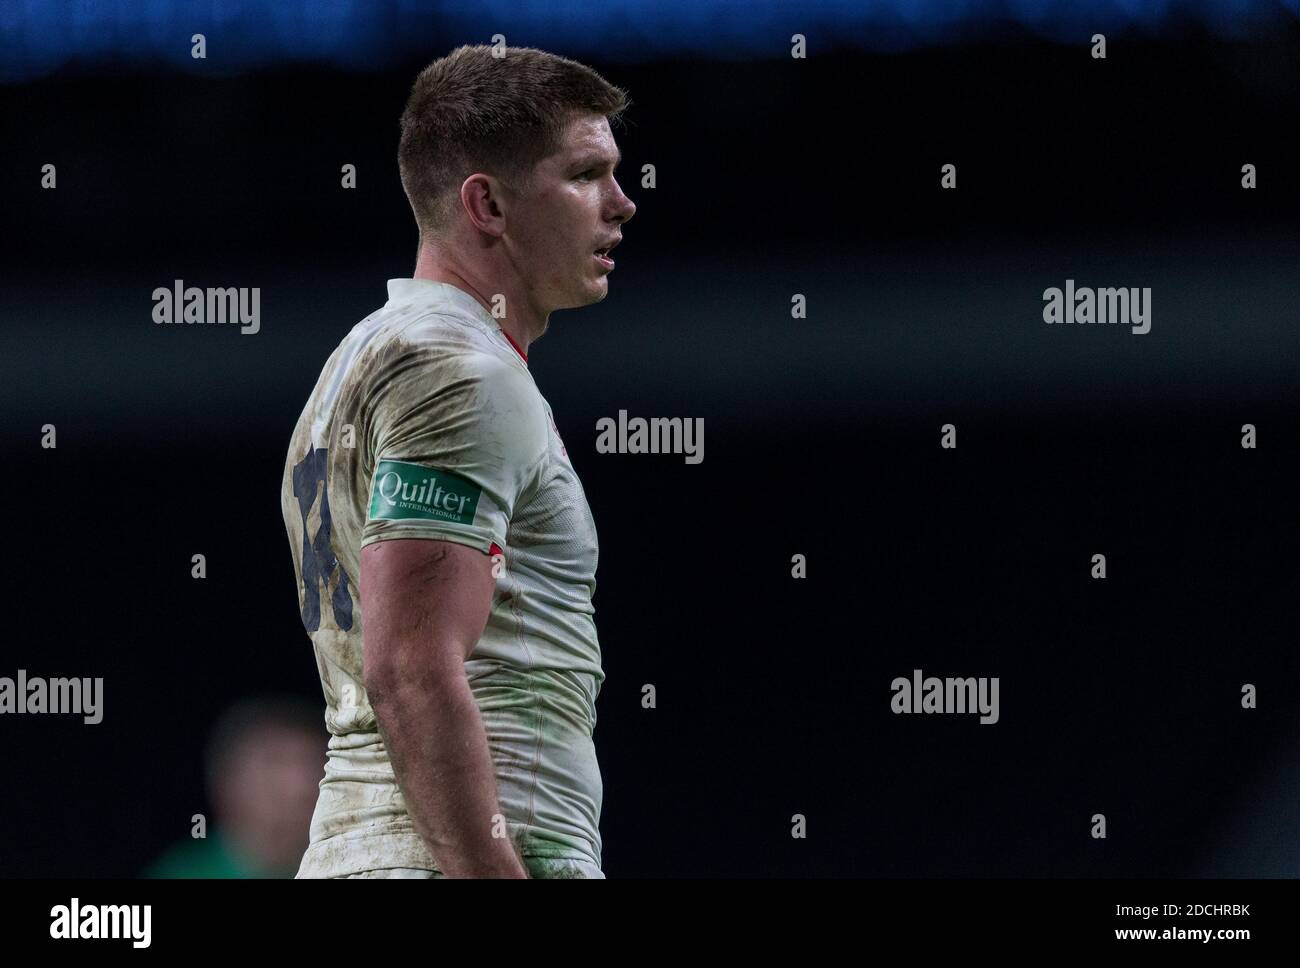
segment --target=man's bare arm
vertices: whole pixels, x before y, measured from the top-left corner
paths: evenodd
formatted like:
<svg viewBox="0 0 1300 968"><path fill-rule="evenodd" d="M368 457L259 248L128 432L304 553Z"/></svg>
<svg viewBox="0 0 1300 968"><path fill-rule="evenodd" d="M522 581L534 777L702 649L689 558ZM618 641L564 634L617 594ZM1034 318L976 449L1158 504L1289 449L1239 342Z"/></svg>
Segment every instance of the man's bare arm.
<svg viewBox="0 0 1300 968"><path fill-rule="evenodd" d="M528 877L509 837L493 837L493 816L500 813L494 771L484 725L466 678L464 662L480 638L489 616L494 583L491 558L472 548L452 542L427 539L395 539L370 544L362 549L360 589L364 620L363 643L364 683L410 816L444 874L450 877Z"/></svg>

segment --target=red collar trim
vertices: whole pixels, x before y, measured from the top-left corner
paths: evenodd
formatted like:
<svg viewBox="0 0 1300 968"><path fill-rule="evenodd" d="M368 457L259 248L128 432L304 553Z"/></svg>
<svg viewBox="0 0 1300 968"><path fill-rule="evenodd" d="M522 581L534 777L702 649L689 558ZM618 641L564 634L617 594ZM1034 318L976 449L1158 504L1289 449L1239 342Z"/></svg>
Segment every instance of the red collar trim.
<svg viewBox="0 0 1300 968"><path fill-rule="evenodd" d="M504 335L511 345L524 361L526 364L528 357L514 340L510 336L502 327L499 331Z"/></svg>

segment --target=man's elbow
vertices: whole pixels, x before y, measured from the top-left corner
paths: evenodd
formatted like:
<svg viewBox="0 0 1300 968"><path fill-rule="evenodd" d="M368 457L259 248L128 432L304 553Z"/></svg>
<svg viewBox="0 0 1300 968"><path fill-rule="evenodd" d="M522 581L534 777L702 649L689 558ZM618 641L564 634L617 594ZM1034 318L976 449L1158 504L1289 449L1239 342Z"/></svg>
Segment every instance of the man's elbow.
<svg viewBox="0 0 1300 968"><path fill-rule="evenodd" d="M367 648L363 669L363 684L371 706L378 712L417 697L426 698L442 694L457 692L468 686L463 665L440 660L435 649L422 650L422 654L399 650L375 650L378 654L372 656Z"/></svg>

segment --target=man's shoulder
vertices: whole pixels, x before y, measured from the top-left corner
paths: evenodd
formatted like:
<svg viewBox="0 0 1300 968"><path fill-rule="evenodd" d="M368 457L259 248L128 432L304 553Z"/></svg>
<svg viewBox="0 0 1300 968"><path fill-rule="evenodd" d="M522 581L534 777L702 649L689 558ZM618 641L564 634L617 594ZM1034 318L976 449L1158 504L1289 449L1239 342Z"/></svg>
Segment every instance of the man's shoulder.
<svg viewBox="0 0 1300 968"><path fill-rule="evenodd" d="M379 311L379 319L369 346L374 355L386 363L402 367L414 365L444 363L481 377L502 380L532 382L527 369L513 358L501 335L490 331L484 323L448 307L429 306L416 309L409 307L385 307Z"/></svg>
<svg viewBox="0 0 1300 968"><path fill-rule="evenodd" d="M322 372L319 384L326 397L397 393L401 397L412 391L420 395L436 387L449 388L483 385L522 389L532 382L527 370L515 365L481 323L437 306L385 306L358 322L338 346ZM334 401L321 399L328 406Z"/></svg>
<svg viewBox="0 0 1300 968"><path fill-rule="evenodd" d="M499 332L491 335L485 322L467 319L456 313L429 309L417 316L390 321L352 365L346 378L352 398L359 402L363 417L371 427L398 425L439 427L452 435L467 434L480 436L484 445L498 446L508 439L526 443L529 450L541 450L547 438L547 406L531 375Z"/></svg>

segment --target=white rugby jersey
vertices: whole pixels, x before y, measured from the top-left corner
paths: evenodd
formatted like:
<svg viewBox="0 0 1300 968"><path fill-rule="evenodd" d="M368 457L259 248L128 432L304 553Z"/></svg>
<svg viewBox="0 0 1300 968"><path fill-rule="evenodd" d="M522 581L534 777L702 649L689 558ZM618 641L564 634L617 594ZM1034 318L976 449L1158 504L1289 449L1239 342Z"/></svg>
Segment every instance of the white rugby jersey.
<svg viewBox="0 0 1300 968"><path fill-rule="evenodd" d="M417 279L389 280L387 305L355 326L329 358L294 432L283 475L281 504L297 574L300 611L316 653L331 737L325 773L299 877L328 877L381 868L438 868L407 813L362 682L363 617L357 584L362 546L396 538L440 538L503 556L485 631L464 666L490 742L502 812L532 876L546 876L549 860L579 860L600 868L602 784L593 742L596 700L603 678L593 607L598 550L596 529L582 486L523 356L475 297L452 285Z"/></svg>

